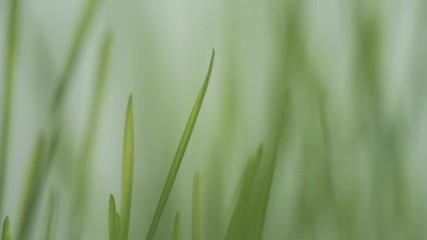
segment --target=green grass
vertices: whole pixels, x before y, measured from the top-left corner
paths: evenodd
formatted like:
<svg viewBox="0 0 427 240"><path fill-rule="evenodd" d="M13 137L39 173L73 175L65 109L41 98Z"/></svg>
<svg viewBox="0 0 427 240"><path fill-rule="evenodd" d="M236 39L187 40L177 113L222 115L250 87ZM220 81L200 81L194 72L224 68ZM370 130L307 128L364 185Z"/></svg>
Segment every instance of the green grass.
<svg viewBox="0 0 427 240"><path fill-rule="evenodd" d="M5 78L3 94L2 119L0 143L0 216L2 212L5 190L6 176L8 165L10 132L12 121L12 110L14 94L15 78L16 74L19 36L19 18L20 0L10 0L10 6L7 36L7 49L5 59Z"/></svg>
<svg viewBox="0 0 427 240"><path fill-rule="evenodd" d="M2 230L2 240L10 240L11 238L11 230L9 217L6 217L4 220Z"/></svg>
<svg viewBox="0 0 427 240"><path fill-rule="evenodd" d="M131 207L132 197L133 175L134 169L134 134L133 111L133 105L132 94L129 98L127 107L125 128L124 135L123 155L122 164L122 186L121 203L120 214L121 218L120 223L120 240L127 240L128 236L130 221Z"/></svg>
<svg viewBox="0 0 427 240"><path fill-rule="evenodd" d="M212 71L215 54L215 50L213 49L207 74L194 105L188 120L183 134L171 166L165 183L153 218L147 235L146 239L149 240L153 239L168 199L175 181L177 175L186 150L192 134L204 99L211 75Z"/></svg>
<svg viewBox="0 0 427 240"><path fill-rule="evenodd" d="M172 239L175 240L180 240L182 239L181 220L180 214L178 211L175 217L175 220L173 230Z"/></svg>
<svg viewBox="0 0 427 240"><path fill-rule="evenodd" d="M62 8L58 4L25 2L11 0L1 4L5 29L2 76L0 146L0 211L2 240L48 239L104 239L117 240L140 239L245 239L316 239L320 240L355 239L426 239L427 201L423 167L425 156L424 105L426 52L423 43L425 30L419 17L427 11L427 4L418 0L415 13L400 9L413 9L405 2L353 1L331 5L321 1L315 3L295 0L273 1L266 4L232 1L189 6L169 12L162 3L117 3L113 1L83 0L81 11ZM181 126L172 126L191 108L187 100L197 93L175 81L194 78L202 65L194 64L201 50L212 44L219 46L220 57L216 58L213 49L207 73L192 107L173 159L169 148ZM62 62L55 29L63 24L57 17L69 10L73 12L63 18L78 16ZM93 72L90 90L73 88L73 80ZM37 62L37 54L49 55L56 64ZM202 106L206 111L200 131L195 128ZM96 61L94 65L83 66L82 55ZM120 170L108 165L110 158L122 165ZM213 96L211 102L204 103L208 87ZM124 131L118 121L125 111ZM87 113L82 112L78 104L88 104ZM111 194L106 208L107 194L114 191L117 183L118 193ZM126 108L120 104L131 91ZM216 80L211 83L214 59ZM403 43L396 35L406 33ZM191 140L191 154L185 153ZM197 141L192 135L198 131Z"/></svg>

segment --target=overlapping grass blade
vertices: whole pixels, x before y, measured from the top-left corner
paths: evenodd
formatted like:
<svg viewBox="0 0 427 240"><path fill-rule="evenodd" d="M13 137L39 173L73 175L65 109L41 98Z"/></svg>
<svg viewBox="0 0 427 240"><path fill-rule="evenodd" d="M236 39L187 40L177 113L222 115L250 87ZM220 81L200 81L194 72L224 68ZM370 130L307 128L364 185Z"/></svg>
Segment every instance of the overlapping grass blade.
<svg viewBox="0 0 427 240"><path fill-rule="evenodd" d="M3 224L2 235L2 240L10 240L11 238L10 221L8 216L6 216L6 217Z"/></svg>
<svg viewBox="0 0 427 240"><path fill-rule="evenodd" d="M12 109L15 75L19 37L19 14L20 0L10 0L9 22L7 36L5 63L5 74L2 113L2 120L0 144L0 216L2 210L4 197L6 176L8 165L9 142L11 125Z"/></svg>
<svg viewBox="0 0 427 240"><path fill-rule="evenodd" d="M55 222L56 216L58 209L58 198L55 192L51 191L48 202L46 214L45 228L44 231L44 238L42 239L49 240L55 239Z"/></svg>
<svg viewBox="0 0 427 240"><path fill-rule="evenodd" d="M32 226L31 222L33 218L34 213L37 202L38 196L40 189L41 175L43 164L44 140L42 136L39 136L35 145L30 163L27 172L27 176L25 184L24 189L21 208L20 221L18 227L19 231L17 233L18 239L26 239L30 226Z"/></svg>
<svg viewBox="0 0 427 240"><path fill-rule="evenodd" d="M82 48L83 43L88 31L89 27L94 15L100 0L86 0L86 4L82 15L78 22L77 29L70 47L66 61L65 66L59 78L59 84L54 94L53 104L52 109L52 113L55 114L59 107L62 103L65 91L68 85L76 64Z"/></svg>
<svg viewBox="0 0 427 240"><path fill-rule="evenodd" d="M175 240L180 240L182 239L181 224L180 214L178 211L175 218L174 228L173 229L173 234L172 239Z"/></svg>
<svg viewBox="0 0 427 240"><path fill-rule="evenodd" d="M120 229L120 240L128 240L128 235L130 219L131 202L132 196L133 175L134 153L134 136L133 113L133 103L132 96L130 96L128 102L126 117L123 151L122 168L122 187L121 206L121 210L120 214L121 218Z"/></svg>
<svg viewBox="0 0 427 240"><path fill-rule="evenodd" d="M190 139L202 105L204 98L209 82L213 66L214 59L215 55L215 51L213 48L208 71L207 75L196 100L191 113L187 122L185 129L178 147L170 169L165 183L153 218L146 238L148 240L153 239L155 233L161 218L164 209L173 186L176 177L187 147Z"/></svg>
<svg viewBox="0 0 427 240"><path fill-rule="evenodd" d="M267 169L261 181L260 194L258 195L259 201L258 199L257 203L258 208L256 213L255 218L254 232L251 239L260 240L262 239L263 230L270 196L274 173L277 158L278 144L277 142L274 150L273 154L268 164Z"/></svg>
<svg viewBox="0 0 427 240"><path fill-rule="evenodd" d="M109 202L109 240L116 240L116 232L117 228L116 219L117 216L116 205L114 197L111 193L110 195Z"/></svg>
<svg viewBox="0 0 427 240"><path fill-rule="evenodd" d="M244 170L240 179L239 185L239 195L229 223L225 238L230 240L237 239L248 239L250 231L253 221L251 214L250 214L253 210L251 206L251 198L253 197L255 181L259 170L260 163L262 158L263 150L263 145L261 144L258 149L256 155L253 159L248 162Z"/></svg>
<svg viewBox="0 0 427 240"><path fill-rule="evenodd" d="M193 185L193 194L192 215L192 239L195 240L200 240L201 238L201 202L200 197L201 199L200 192L200 178L198 173L197 172L194 176Z"/></svg>

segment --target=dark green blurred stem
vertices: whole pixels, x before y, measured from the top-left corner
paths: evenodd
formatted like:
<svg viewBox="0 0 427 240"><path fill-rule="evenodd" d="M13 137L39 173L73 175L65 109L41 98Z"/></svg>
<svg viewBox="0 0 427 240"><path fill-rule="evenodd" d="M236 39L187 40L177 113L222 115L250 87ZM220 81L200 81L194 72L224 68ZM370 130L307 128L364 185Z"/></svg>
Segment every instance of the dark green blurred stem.
<svg viewBox="0 0 427 240"><path fill-rule="evenodd" d="M18 227L17 238L19 240L23 240L27 238L31 227L37 205L38 196L40 193L42 176L41 176L43 164L42 165L44 150L44 140L42 136L39 136L35 145L32 156L28 165L28 166L25 184L23 189L23 193L21 209L20 220Z"/></svg>
<svg viewBox="0 0 427 240"><path fill-rule="evenodd" d="M11 126L14 87L16 64L17 66L17 55L19 40L19 12L20 0L11 0L10 3L9 20L5 61L5 76L2 113L3 118L2 120L0 146L0 216L2 215L2 211L5 192L6 175L8 166L9 146Z"/></svg>
<svg viewBox="0 0 427 240"><path fill-rule="evenodd" d="M91 22L96 10L100 0L87 0L84 10L83 14L80 19L77 28L77 30L74 36L71 47L70 47L66 61L65 66L59 78L59 84L54 94L52 105L52 112L54 116L55 114L63 102L64 95L67 87L68 86L73 72L78 59L86 36Z"/></svg>

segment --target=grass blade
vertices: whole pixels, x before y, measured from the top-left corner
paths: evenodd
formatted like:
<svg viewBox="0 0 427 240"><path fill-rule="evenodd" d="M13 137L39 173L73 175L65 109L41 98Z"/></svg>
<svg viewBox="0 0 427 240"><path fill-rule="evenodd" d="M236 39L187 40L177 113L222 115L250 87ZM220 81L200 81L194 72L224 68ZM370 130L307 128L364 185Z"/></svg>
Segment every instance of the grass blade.
<svg viewBox="0 0 427 240"><path fill-rule="evenodd" d="M187 147L190 139L202 105L204 98L209 82L213 66L214 59L215 55L215 51L213 48L208 71L204 82L201 88L190 115L180 142L178 147L170 169L165 183L154 215L146 238L148 240L154 239L153 238L159 223L175 180Z"/></svg>
<svg viewBox="0 0 427 240"><path fill-rule="evenodd" d="M263 145L261 144L258 149L255 157L248 162L241 176L238 188L239 194L237 201L234 208L228 228L226 234L225 239L231 240L238 239L245 239L249 238L249 234L252 224L252 219L251 212L253 211L250 199L251 199L254 193L256 182L256 178L259 171L260 163L262 158L263 150Z"/></svg>
<svg viewBox="0 0 427 240"><path fill-rule="evenodd" d="M5 78L3 98L2 116L3 116L1 129L0 150L0 216L2 211L4 197L6 176L8 164L9 142L11 125L12 109L15 75L15 70L19 38L18 30L19 24L19 10L20 0L10 0L10 10L6 52L5 61Z"/></svg>
<svg viewBox="0 0 427 240"><path fill-rule="evenodd" d="M116 221L117 216L116 205L114 197L111 193L110 195L109 202L109 240L116 240L116 230L117 226Z"/></svg>
<svg viewBox="0 0 427 240"><path fill-rule="evenodd" d="M10 240L11 238L10 223L9 218L7 215L6 217L3 224L2 236L2 240Z"/></svg>
<svg viewBox="0 0 427 240"><path fill-rule="evenodd" d="M80 19L77 28L77 30L74 36L70 50L69 50L64 69L61 74L59 80L59 84L54 94L53 104L52 109L52 113L55 113L60 105L61 105L63 100L63 96L68 85L73 71L75 67L77 61L80 54L83 43L88 31L91 22L96 9L99 3L99 0L87 0L84 10L83 14Z"/></svg>
<svg viewBox="0 0 427 240"><path fill-rule="evenodd" d="M116 225L116 235L115 239L118 240L120 239L120 215L117 211L116 216L116 221L115 219Z"/></svg>
<svg viewBox="0 0 427 240"><path fill-rule="evenodd" d="M121 208L121 219L120 228L121 240L128 240L128 235L130 218L131 202L132 196L133 174L134 150L134 137L133 114L133 105L132 94L129 98L128 102L126 118L124 140L123 152L122 169L122 185Z"/></svg>
<svg viewBox="0 0 427 240"><path fill-rule="evenodd" d="M260 240L262 239L263 230L269 201L274 174L277 157L278 146L278 142L277 142L274 150L273 155L267 167L267 170L262 180L261 186L258 203L258 210L256 214L254 230L253 239Z"/></svg>
<svg viewBox="0 0 427 240"><path fill-rule="evenodd" d="M200 190L200 178L198 173L197 172L194 176L193 185L193 194L192 215L192 239L195 240L200 240L201 238L201 211Z"/></svg>
<svg viewBox="0 0 427 240"><path fill-rule="evenodd" d="M172 239L175 240L180 240L182 239L181 236L182 235L181 230L181 223L180 214L178 211L175 218L174 228L173 229L173 234Z"/></svg>
<svg viewBox="0 0 427 240"><path fill-rule="evenodd" d="M34 148L31 161L29 165L27 172L27 177L26 181L22 200L20 220L18 235L18 239L26 239L30 226L32 226L31 222L33 218L38 196L37 195L40 190L41 172L43 169L43 160L44 140L42 136L39 136Z"/></svg>
<svg viewBox="0 0 427 240"><path fill-rule="evenodd" d="M44 238L42 239L49 240L55 239L55 220L58 207L58 199L56 193L53 191L51 191L49 198L46 215L46 220L44 232Z"/></svg>

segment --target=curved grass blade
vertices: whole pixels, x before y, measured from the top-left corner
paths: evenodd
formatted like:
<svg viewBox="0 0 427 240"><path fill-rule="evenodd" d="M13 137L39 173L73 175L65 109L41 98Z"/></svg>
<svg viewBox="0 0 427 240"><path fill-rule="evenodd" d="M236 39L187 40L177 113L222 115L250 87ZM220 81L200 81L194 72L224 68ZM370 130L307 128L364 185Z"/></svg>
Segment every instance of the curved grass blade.
<svg viewBox="0 0 427 240"><path fill-rule="evenodd" d="M2 113L3 118L2 120L0 146L0 214L2 209L4 197L6 176L8 164L9 146L12 112L15 72L17 54L19 38L19 29L18 31L19 23L19 10L20 0L10 0L10 10L6 50L5 63L5 76Z"/></svg>
<svg viewBox="0 0 427 240"><path fill-rule="evenodd" d="M154 239L153 238L159 223L175 180L181 163L183 158L190 139L202 105L204 98L209 82L213 66L214 59L215 55L215 51L213 48L208 71L204 82L201 88L198 96L196 100L191 113L187 122L185 129L178 147L170 169L165 183L154 215L146 238L148 240Z"/></svg>
<svg viewBox="0 0 427 240"><path fill-rule="evenodd" d="M31 225L32 227L31 221L33 220L34 212L36 208L39 191L40 191L41 173L43 169L43 160L44 140L42 136L39 136L34 148L31 161L28 168L27 173L27 179L26 179L22 201L21 210L20 221L18 226L19 230L17 239L26 239L28 233Z"/></svg>
<svg viewBox="0 0 427 240"><path fill-rule="evenodd" d="M122 188L121 205L121 209L120 216L121 214L120 233L120 240L128 240L128 235L130 218L131 202L132 196L133 174L134 150L134 137L133 114L133 104L132 95L129 97L127 109L125 129L124 140L123 152L122 169Z"/></svg>
<svg viewBox="0 0 427 240"><path fill-rule="evenodd" d="M194 176L193 185L193 194L192 215L192 239L195 240L200 240L201 238L201 211L200 190L200 178L198 173L197 172Z"/></svg>
<svg viewBox="0 0 427 240"><path fill-rule="evenodd" d="M117 216L116 205L114 197L111 193L110 195L109 202L109 240L116 240L116 230L117 226L116 221Z"/></svg>
<svg viewBox="0 0 427 240"><path fill-rule="evenodd" d="M51 191L48 202L46 216L46 220L44 232L44 238L42 239L49 240L55 239L55 220L57 212L58 206L58 199L56 193L53 191Z"/></svg>
<svg viewBox="0 0 427 240"><path fill-rule="evenodd" d="M11 235L10 224L9 218L7 215L6 217L3 224L2 236L2 240L9 240L11 239Z"/></svg>
<svg viewBox="0 0 427 240"><path fill-rule="evenodd" d="M173 229L173 234L172 239L175 240L180 240L182 239L181 236L182 235L181 230L181 223L180 214L178 211L175 218L174 228Z"/></svg>
<svg viewBox="0 0 427 240"><path fill-rule="evenodd" d="M75 33L70 50L69 50L64 69L61 73L59 80L59 84L54 94L53 104L52 109L52 113L55 114L58 108L62 103L64 94L76 65L77 60L80 54L83 43L88 31L89 27L99 3L99 0L87 0L84 10L83 14L79 20L76 33Z"/></svg>

